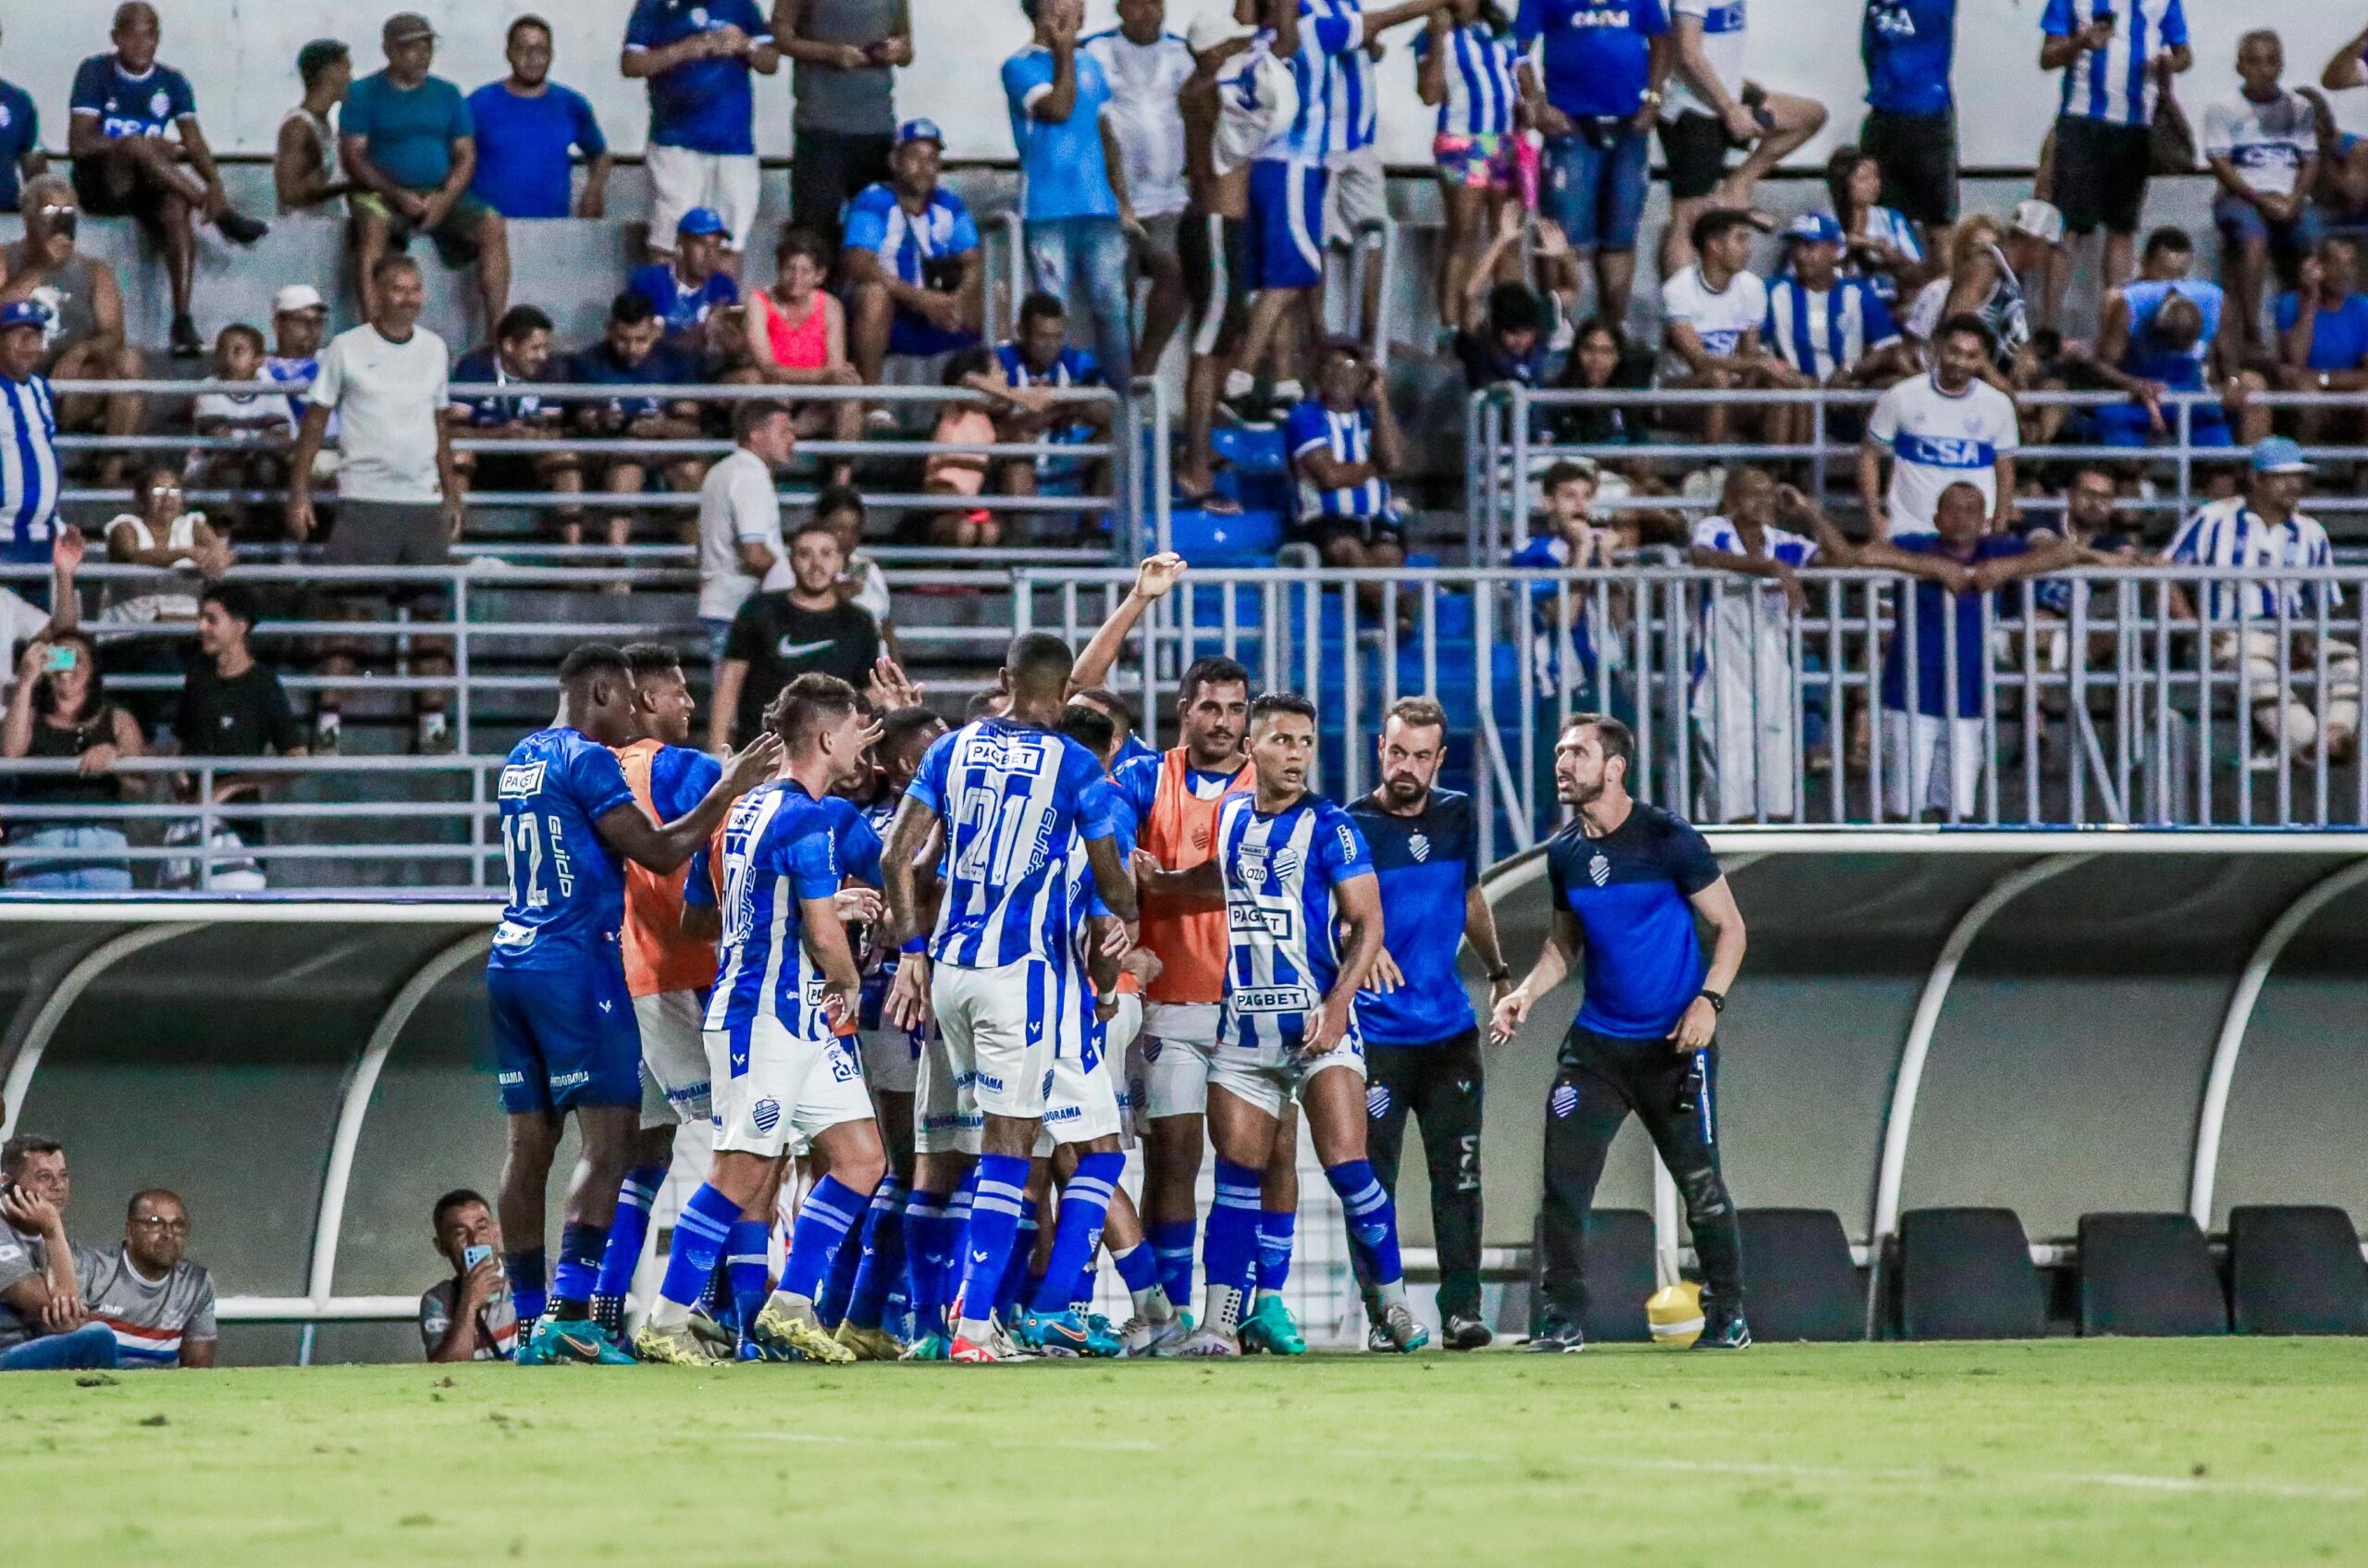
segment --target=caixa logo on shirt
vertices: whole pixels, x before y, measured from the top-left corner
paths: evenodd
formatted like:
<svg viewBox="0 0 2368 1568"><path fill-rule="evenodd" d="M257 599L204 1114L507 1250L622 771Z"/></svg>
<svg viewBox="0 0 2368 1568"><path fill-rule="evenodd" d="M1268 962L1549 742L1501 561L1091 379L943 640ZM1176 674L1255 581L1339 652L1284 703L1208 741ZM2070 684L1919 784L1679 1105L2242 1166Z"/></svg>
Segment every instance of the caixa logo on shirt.
<svg viewBox="0 0 2368 1568"><path fill-rule="evenodd" d="M1569 25L1573 30L1614 29L1624 30L1632 26L1632 10L1625 6L1616 8L1581 8L1572 15Z"/></svg>
<svg viewBox="0 0 2368 1568"><path fill-rule="evenodd" d="M506 765L500 775L499 797L508 799L520 799L531 797L540 793L547 764L539 760L532 763Z"/></svg>

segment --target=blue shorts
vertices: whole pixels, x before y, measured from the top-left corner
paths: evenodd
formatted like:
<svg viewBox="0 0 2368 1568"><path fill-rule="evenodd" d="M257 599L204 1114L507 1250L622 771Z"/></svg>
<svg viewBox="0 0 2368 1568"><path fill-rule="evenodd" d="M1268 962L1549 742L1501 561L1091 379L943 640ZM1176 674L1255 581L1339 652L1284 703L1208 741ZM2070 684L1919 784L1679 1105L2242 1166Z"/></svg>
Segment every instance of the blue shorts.
<svg viewBox="0 0 2368 1568"><path fill-rule="evenodd" d="M587 1107L639 1106L642 1101L640 1035L621 963L597 965L593 971L488 969L487 976L501 1103L506 1114L550 1114Z"/></svg>
<svg viewBox="0 0 2368 1568"><path fill-rule="evenodd" d="M977 345L980 340L976 333L942 327L919 315L897 307L893 314L886 352L900 356L931 357L950 353Z"/></svg>
<svg viewBox="0 0 2368 1568"><path fill-rule="evenodd" d="M1246 247L1253 271L1249 285L1254 290L1314 289L1323 280L1323 217L1328 174L1323 167L1282 160L1258 160L1250 165Z"/></svg>
<svg viewBox="0 0 2368 1568"><path fill-rule="evenodd" d="M2146 407L2136 403L2104 405L2091 410L2099 445L2116 447L2141 448L2160 442L2167 444L2176 440L2177 427L2176 409L2164 408L2165 433L2155 437ZM2200 449L2228 448L2235 443L2224 409L2216 403L2195 404L2189 414L2190 446Z"/></svg>
<svg viewBox="0 0 2368 1568"><path fill-rule="evenodd" d="M1622 129L1603 145L1585 136L1555 139L1546 148L1546 176L1539 204L1547 216L1561 227L1571 246L1576 251L1633 252L1635 248L1647 191L1649 143L1645 134Z"/></svg>
<svg viewBox="0 0 2368 1568"><path fill-rule="evenodd" d="M2292 221L2278 225L2268 220L2253 204L2225 191L2216 198L2213 210L2214 220L2226 242L2234 247L2256 241L2263 243L2281 258L2297 258L2313 250L2324 234L2324 222L2316 207L2306 204Z"/></svg>

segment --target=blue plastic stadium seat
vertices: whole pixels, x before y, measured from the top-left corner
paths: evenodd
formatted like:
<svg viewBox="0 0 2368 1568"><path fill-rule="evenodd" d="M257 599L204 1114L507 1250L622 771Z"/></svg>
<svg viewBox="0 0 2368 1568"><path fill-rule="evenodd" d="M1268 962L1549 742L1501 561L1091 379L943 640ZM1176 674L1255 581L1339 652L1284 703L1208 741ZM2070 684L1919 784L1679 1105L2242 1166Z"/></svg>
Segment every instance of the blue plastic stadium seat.
<svg viewBox="0 0 2368 1568"><path fill-rule="evenodd" d="M1998 1340L2041 1338L2046 1331L2046 1296L2021 1223L2011 1209L1968 1208L1923 1208L1902 1216L1897 1241L1898 1295L1901 1334L1909 1340Z"/></svg>
<svg viewBox="0 0 2368 1568"><path fill-rule="evenodd" d="M1211 432L1211 447L1216 457L1239 474L1282 474L1288 472L1288 459L1284 448L1284 437L1279 427L1218 426Z"/></svg>
<svg viewBox="0 0 2368 1568"><path fill-rule="evenodd" d="M2079 1277L2079 1329L2082 1335L2189 1336L2226 1334L2229 1326L2227 1305L2202 1229L2185 1214L2101 1213L2083 1216L2078 1225Z"/></svg>
<svg viewBox="0 0 2368 1568"><path fill-rule="evenodd" d="M2368 1332L2368 1261L2362 1261L2359 1237L2347 1212L2335 1206L2238 1206L2229 1214L2228 1252L2232 1325L2237 1332L2259 1334L2357 1334Z"/></svg>
<svg viewBox="0 0 2368 1568"><path fill-rule="evenodd" d="M1206 568L1268 565L1283 540L1283 519L1279 512L1269 510L1247 510L1238 515L1218 514L1193 508L1178 508L1172 512L1170 523L1172 548L1196 566Z"/></svg>

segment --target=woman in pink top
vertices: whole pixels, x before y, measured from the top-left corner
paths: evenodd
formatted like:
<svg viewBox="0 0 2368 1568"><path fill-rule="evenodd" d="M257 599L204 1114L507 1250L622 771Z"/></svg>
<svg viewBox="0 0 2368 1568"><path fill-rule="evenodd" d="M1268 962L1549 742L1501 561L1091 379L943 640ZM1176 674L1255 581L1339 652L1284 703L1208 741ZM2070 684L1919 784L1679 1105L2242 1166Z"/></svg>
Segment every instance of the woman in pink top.
<svg viewBox="0 0 2368 1568"><path fill-rule="evenodd" d="M846 324L843 303L823 288L829 255L821 239L808 229L784 229L776 252L777 278L770 289L752 294L744 316L751 365L757 379L767 385L849 387L860 384L846 353ZM808 438L827 432L833 440L851 443L861 439L862 405L854 399L792 404L798 434ZM832 483L851 483L853 463L843 459L832 465Z"/></svg>

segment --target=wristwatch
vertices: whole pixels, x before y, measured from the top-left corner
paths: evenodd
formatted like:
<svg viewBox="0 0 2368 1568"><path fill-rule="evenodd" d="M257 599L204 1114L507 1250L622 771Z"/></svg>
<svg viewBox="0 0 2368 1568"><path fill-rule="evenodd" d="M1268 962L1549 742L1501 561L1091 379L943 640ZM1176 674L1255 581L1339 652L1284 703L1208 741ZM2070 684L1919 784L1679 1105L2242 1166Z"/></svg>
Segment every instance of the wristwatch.
<svg viewBox="0 0 2368 1568"><path fill-rule="evenodd" d="M1657 89L1647 89L1640 94L1640 101L1645 105L1657 108L1660 107L1665 100L1664 93Z"/></svg>
<svg viewBox="0 0 2368 1568"><path fill-rule="evenodd" d="M1492 984L1503 983L1511 981L1513 972L1509 966L1490 970L1487 975L1488 982Z"/></svg>
<svg viewBox="0 0 2368 1568"><path fill-rule="evenodd" d="M1708 1001L1712 1006L1715 1014L1722 1014L1726 1004L1726 998L1724 994L1705 987L1698 994L1701 998Z"/></svg>

